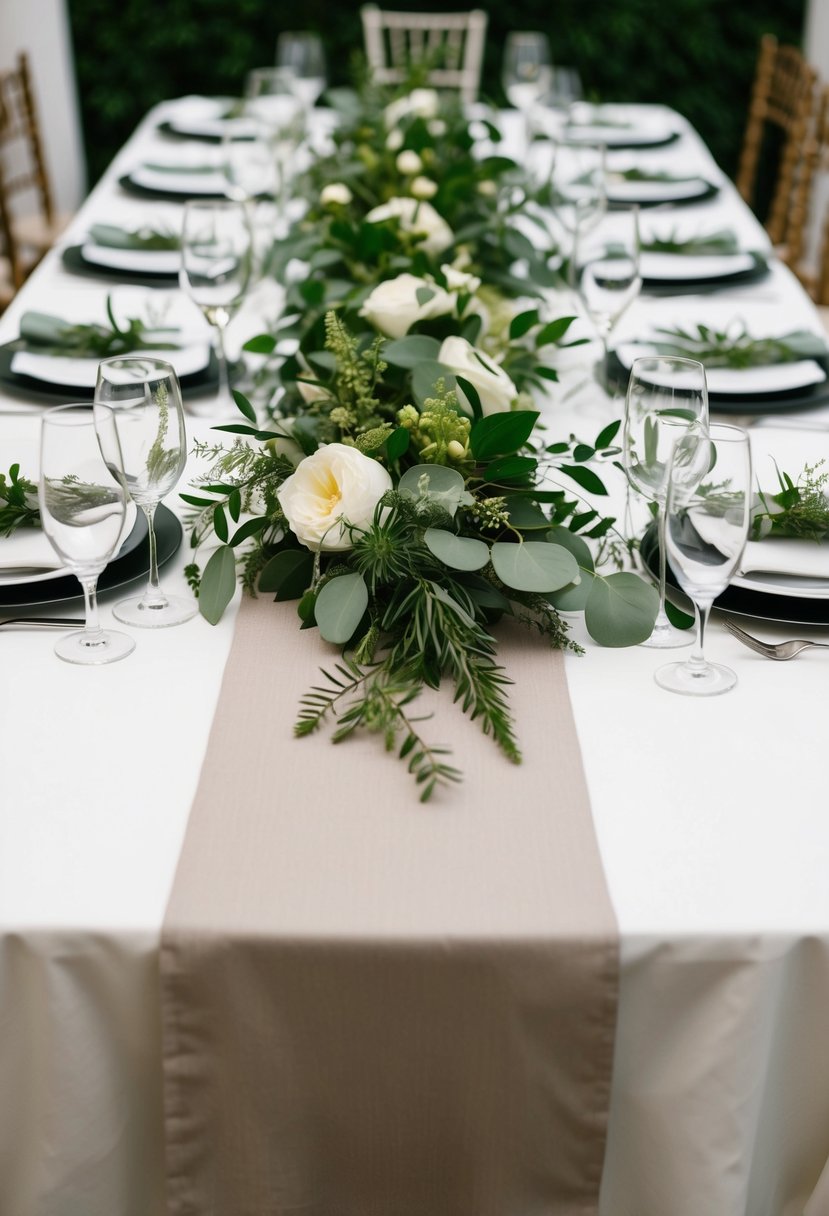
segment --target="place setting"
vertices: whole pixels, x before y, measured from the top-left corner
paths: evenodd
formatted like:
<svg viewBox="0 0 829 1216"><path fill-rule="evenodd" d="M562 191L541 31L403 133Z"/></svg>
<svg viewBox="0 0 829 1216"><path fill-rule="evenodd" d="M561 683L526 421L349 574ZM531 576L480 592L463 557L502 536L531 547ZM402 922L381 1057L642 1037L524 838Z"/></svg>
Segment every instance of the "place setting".
<svg viewBox="0 0 829 1216"><path fill-rule="evenodd" d="M665 147L676 143L682 136L673 117L656 113L643 113L634 106L624 106L612 104L595 105L584 101L577 101L570 106L561 127L562 137L569 143L602 143L609 149L640 149Z"/></svg>
<svg viewBox="0 0 829 1216"><path fill-rule="evenodd" d="M18 336L0 347L0 384L16 396L38 404L52 405L71 400L92 402L100 358L116 354L158 354L169 360L181 380L183 394L189 396L210 392L218 386L220 370L208 339L194 324L192 306L180 292L142 291L136 288L115 288L105 296L67 291L53 291L48 302L55 312L27 311L20 316Z"/></svg>
<svg viewBox="0 0 829 1216"><path fill-rule="evenodd" d="M669 205L680 206L704 203L718 195L719 187L702 174L677 168L666 168L664 162L644 159L632 160L628 157L614 156L608 160L606 171L606 186L609 207L637 205L646 208ZM610 154L613 145L605 144Z"/></svg>
<svg viewBox="0 0 829 1216"><path fill-rule="evenodd" d="M74 274L139 286L173 286L177 283L181 260L181 215L177 208L165 213L146 217L140 212L120 224L91 222L81 242L64 247L61 257L65 268Z"/></svg>
<svg viewBox="0 0 829 1216"><path fill-rule="evenodd" d="M652 295L673 295L691 292L715 291L756 282L766 278L769 273L768 257L764 251L744 249L734 230L728 228L712 229L696 225L683 227L647 216L643 220L642 253L643 292Z"/></svg>

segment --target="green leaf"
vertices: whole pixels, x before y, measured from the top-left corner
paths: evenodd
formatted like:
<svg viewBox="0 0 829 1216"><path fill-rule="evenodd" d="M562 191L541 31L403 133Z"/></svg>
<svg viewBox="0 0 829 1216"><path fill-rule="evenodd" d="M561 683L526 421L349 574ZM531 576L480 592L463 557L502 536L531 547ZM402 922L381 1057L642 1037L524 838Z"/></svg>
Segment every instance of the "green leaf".
<svg viewBox="0 0 829 1216"><path fill-rule="evenodd" d="M482 541L473 538L463 537L441 529L429 528L424 532L424 541L432 554L450 568L463 571L476 571L486 566L490 558L489 547Z"/></svg>
<svg viewBox="0 0 829 1216"><path fill-rule="evenodd" d="M515 528L521 530L529 530L548 529L550 523L549 519L536 503L527 498L511 495L506 500L510 524Z"/></svg>
<svg viewBox="0 0 829 1216"><path fill-rule="evenodd" d="M398 492L403 496L417 500L424 497L440 506L452 516L455 512L466 494L464 479L457 471L444 466L425 464L412 467L403 474L398 485ZM421 485L421 478L425 479Z"/></svg>
<svg viewBox="0 0 829 1216"><path fill-rule="evenodd" d="M487 466L483 473L486 479L493 482L503 481L526 477L537 469L538 463L535 458L515 455L510 455L496 460Z"/></svg>
<svg viewBox="0 0 829 1216"><path fill-rule="evenodd" d="M435 297L436 293L434 289L427 286L423 286L416 289L415 296L416 294L417 303L422 307L424 306Z"/></svg>
<svg viewBox="0 0 829 1216"><path fill-rule="evenodd" d="M399 459L408 450L410 443L410 432L404 427L398 427L389 436L386 442L386 454L389 461L394 461Z"/></svg>
<svg viewBox="0 0 829 1216"><path fill-rule="evenodd" d="M414 369L421 363L425 361L436 363L441 344L436 338L426 335L417 334L390 341L384 344L382 350L382 358L391 365L410 369Z"/></svg>
<svg viewBox="0 0 829 1216"><path fill-rule="evenodd" d="M545 345L556 343L562 338L575 320L575 316L570 316L557 319L547 324L541 329L536 337L535 345L537 349Z"/></svg>
<svg viewBox="0 0 829 1216"><path fill-rule="evenodd" d="M539 323L539 314L537 309L532 309L523 312L515 316L510 323L509 332L509 337L511 341L520 338L525 334L535 325Z"/></svg>
<svg viewBox="0 0 829 1216"><path fill-rule="evenodd" d="M267 562L260 574L258 586L261 592L274 592L279 601L299 598L310 584L313 574L313 555L307 550L287 549L278 553Z"/></svg>
<svg viewBox="0 0 829 1216"><path fill-rule="evenodd" d="M565 474L573 480L589 493L606 496L607 491L603 483L594 471L586 467L560 466L558 472Z"/></svg>
<svg viewBox="0 0 829 1216"><path fill-rule="evenodd" d="M684 612L675 605L668 599L666 599L665 608L666 615L674 627L683 630L689 630L695 625L695 617Z"/></svg>
<svg viewBox="0 0 829 1216"><path fill-rule="evenodd" d="M368 589L361 574L352 573L333 578L324 585L317 598L315 606L315 616L321 635L326 641L340 645L349 641L360 623L368 603Z"/></svg>
<svg viewBox="0 0 829 1216"><path fill-rule="evenodd" d="M222 504L217 504L213 513L213 524L216 534L221 541L227 542L229 533L227 521Z"/></svg>
<svg viewBox="0 0 829 1216"><path fill-rule="evenodd" d="M462 392L471 410L474 419L483 419L483 412L478 391L472 383L460 375L456 375L456 382L457 386ZM464 402L459 402L462 407Z"/></svg>
<svg viewBox="0 0 829 1216"><path fill-rule="evenodd" d="M250 537L257 534L262 531L267 524L267 517L262 516L254 518L248 520L238 528L230 539L229 543L233 548Z"/></svg>
<svg viewBox="0 0 829 1216"><path fill-rule="evenodd" d="M199 612L210 624L217 624L234 595L236 587L236 564L233 549L227 545L223 545L211 555L202 575L199 591Z"/></svg>
<svg viewBox="0 0 829 1216"><path fill-rule="evenodd" d="M635 573L621 572L605 577L595 577L585 609L585 624L592 638L600 644L609 647L624 647L642 643L650 636L659 606L658 592Z"/></svg>
<svg viewBox="0 0 829 1216"><path fill-rule="evenodd" d="M597 437L594 445L597 450L601 450L610 446L615 438L621 426L621 419L616 419L604 428Z"/></svg>
<svg viewBox="0 0 829 1216"><path fill-rule="evenodd" d="M228 510L234 523L238 522L242 507L242 500L241 493L238 487L233 489L228 498Z"/></svg>
<svg viewBox="0 0 829 1216"><path fill-rule="evenodd" d="M539 414L533 411L514 411L489 415L474 424L471 431L470 444L473 454L477 460L489 460L497 456L515 453L531 435Z"/></svg>
<svg viewBox="0 0 829 1216"><path fill-rule="evenodd" d="M580 443L575 445L573 452L573 459L580 463L584 462L592 458L595 454L595 449L587 444Z"/></svg>
<svg viewBox="0 0 829 1216"><path fill-rule="evenodd" d="M245 342L242 349L248 352L267 355L272 354L276 347L277 343L277 339L271 335L263 334L254 337Z"/></svg>
<svg viewBox="0 0 829 1216"><path fill-rule="evenodd" d="M498 542L493 545L491 551L492 563L499 578L508 586L520 591L539 592L552 592L576 581L579 576L578 565L573 555L561 546L538 541L531 541L518 544Z"/></svg>
<svg viewBox="0 0 829 1216"><path fill-rule="evenodd" d="M238 409L249 421L255 424L257 422L256 413L254 408L246 396L237 390L233 390L232 395Z"/></svg>
<svg viewBox="0 0 829 1216"><path fill-rule="evenodd" d="M565 527L557 526L547 532L547 538L551 543L559 544L571 552L579 567L580 581L572 583L549 596L550 600L558 610L568 612L581 612L585 608L593 581L594 561L590 548L582 538Z"/></svg>

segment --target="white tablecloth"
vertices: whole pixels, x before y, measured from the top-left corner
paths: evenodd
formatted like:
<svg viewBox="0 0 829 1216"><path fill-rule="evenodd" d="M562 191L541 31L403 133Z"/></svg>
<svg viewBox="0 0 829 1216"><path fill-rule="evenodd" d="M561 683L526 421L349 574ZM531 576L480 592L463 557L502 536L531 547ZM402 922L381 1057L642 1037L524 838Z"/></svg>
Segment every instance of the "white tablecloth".
<svg viewBox="0 0 829 1216"><path fill-rule="evenodd" d="M588 642L587 656L567 658L568 679L600 847L622 936L622 984L611 1120L603 1193L602 1216L827 1216L829 1178L815 1191L829 1156L829 847L825 762L827 657L817 651L790 664L772 664L745 650L715 623L707 640L711 655L735 667L740 684L729 696L702 700L673 696L657 688L651 673L666 657L643 648L607 652ZM140 633L135 654L125 662L89 670L60 663L52 653L53 635L5 630L0 636L0 1208L2 1216L157 1216L163 1211L157 956L160 928L233 632L233 611L215 629L198 619L180 628ZM129 201L114 184L121 173L171 146L153 131L170 107L153 111L92 195L65 240L76 243L90 223L175 215L169 205ZM581 350L547 408L555 430L591 439L614 409L584 379ZM0 321L0 342L13 338L23 308L49 309L65 290L81 303L101 301L107 286L65 273L54 251ZM741 307L763 302L789 327L818 326L811 305L789 273L779 266L767 281L715 298ZM665 214L689 226L736 227L755 248L767 248L764 234L725 181L717 200ZM0 468L36 447L38 408L0 393ZM722 179L696 135L683 124L683 137L660 162ZM814 460L829 453L829 411L821 410L800 434ZM259 293L233 326L237 342L258 331L266 297ZM673 316L673 301L641 299L621 324L634 329L645 315ZM183 592L186 546L163 574L166 587ZM206 435L212 408L208 399L191 420L192 434ZM810 630L768 626L768 636L809 635ZM762 427L754 437L773 451L775 430ZM411 794L401 773L401 800Z"/></svg>

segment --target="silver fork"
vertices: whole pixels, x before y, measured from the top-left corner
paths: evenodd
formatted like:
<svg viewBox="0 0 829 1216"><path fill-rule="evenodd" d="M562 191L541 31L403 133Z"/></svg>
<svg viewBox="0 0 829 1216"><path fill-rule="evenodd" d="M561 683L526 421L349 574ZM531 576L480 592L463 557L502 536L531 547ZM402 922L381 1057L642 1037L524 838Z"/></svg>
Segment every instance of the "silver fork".
<svg viewBox="0 0 829 1216"><path fill-rule="evenodd" d="M724 624L730 633L745 645L757 653L774 660L783 661L792 659L808 648L824 648L829 649L829 643L824 643L805 640L791 640L776 644L763 642L744 631L730 620L725 620Z"/></svg>
<svg viewBox="0 0 829 1216"><path fill-rule="evenodd" d="M15 625L26 627L49 628L70 628L84 626L85 620L76 618L51 618L29 617L19 617L17 618L9 618L0 620L0 627Z"/></svg>

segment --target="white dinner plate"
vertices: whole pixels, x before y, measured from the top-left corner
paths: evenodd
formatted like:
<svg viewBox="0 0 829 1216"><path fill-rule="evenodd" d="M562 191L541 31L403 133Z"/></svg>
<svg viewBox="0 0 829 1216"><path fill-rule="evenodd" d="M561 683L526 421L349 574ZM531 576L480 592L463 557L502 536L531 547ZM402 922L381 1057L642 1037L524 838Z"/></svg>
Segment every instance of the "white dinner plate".
<svg viewBox="0 0 829 1216"><path fill-rule="evenodd" d="M21 375L50 384L55 384L89 391L95 389L99 358L76 358L36 353L29 351L15 351L9 370L16 375ZM197 342L176 350L140 351L139 355L160 358L170 363L180 378L198 373L207 367L210 356L210 345L206 342Z"/></svg>
<svg viewBox="0 0 829 1216"><path fill-rule="evenodd" d="M39 529L19 530L9 538L0 539L0 587L10 587L25 584L43 583L72 574L70 567L55 565L59 560L46 535ZM133 502L128 502L120 545L131 535L136 520L136 508ZM44 563L51 563L43 569L38 569ZM17 563L13 568L9 563Z"/></svg>
<svg viewBox="0 0 829 1216"><path fill-rule="evenodd" d="M794 362L742 369L724 368L707 369L708 392L720 396L734 395L759 396L795 391L823 383L826 379L826 372L815 360L807 359ZM644 343L621 343L615 350L616 355L624 367L629 370L636 358L657 355L656 349ZM656 374L651 381L655 384L667 384L676 382L671 378L660 379Z"/></svg>
<svg viewBox="0 0 829 1216"><path fill-rule="evenodd" d="M227 183L225 175L217 170L201 172L177 172L173 170L159 169L144 165L139 165L130 172L129 177L134 184L144 189L166 193L180 194L185 197L224 195Z"/></svg>
<svg viewBox="0 0 829 1216"><path fill-rule="evenodd" d="M181 264L181 252L177 250L128 249L99 245L92 241L87 241L81 247L81 255L86 262L109 268L147 274L176 274Z"/></svg>
<svg viewBox="0 0 829 1216"><path fill-rule="evenodd" d="M611 172L607 180L607 195L610 203L632 204L639 203L646 204L676 201L685 201L706 195L711 191L711 183L700 177L693 177L672 181L628 180L620 176L615 177Z"/></svg>
<svg viewBox="0 0 829 1216"><path fill-rule="evenodd" d="M750 253L743 252L723 255L704 255L698 256L669 253L643 252L639 261L643 279L668 283L678 280L689 282L698 279L702 281L719 278L726 278L752 270L756 264L755 257Z"/></svg>

